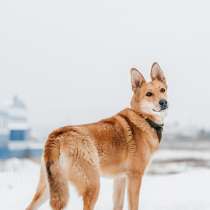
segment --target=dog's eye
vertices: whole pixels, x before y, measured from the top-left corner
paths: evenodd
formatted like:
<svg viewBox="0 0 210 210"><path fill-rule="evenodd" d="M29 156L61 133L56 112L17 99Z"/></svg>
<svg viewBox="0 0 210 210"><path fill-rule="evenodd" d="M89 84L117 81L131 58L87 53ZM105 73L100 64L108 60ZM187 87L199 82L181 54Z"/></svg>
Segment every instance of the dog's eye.
<svg viewBox="0 0 210 210"><path fill-rule="evenodd" d="M166 91L165 88L161 88L160 91L160 92L164 93Z"/></svg>
<svg viewBox="0 0 210 210"><path fill-rule="evenodd" d="M151 92L147 92L146 95L147 96L149 97L153 95L153 93Z"/></svg>

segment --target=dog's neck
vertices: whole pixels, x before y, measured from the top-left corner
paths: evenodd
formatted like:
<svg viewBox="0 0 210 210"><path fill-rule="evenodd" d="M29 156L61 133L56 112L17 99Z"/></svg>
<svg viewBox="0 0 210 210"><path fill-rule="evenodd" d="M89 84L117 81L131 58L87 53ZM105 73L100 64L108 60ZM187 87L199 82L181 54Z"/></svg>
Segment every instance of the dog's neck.
<svg viewBox="0 0 210 210"><path fill-rule="evenodd" d="M146 120L152 128L154 128L156 131L159 141L160 142L162 138L162 133L164 124L157 124L157 123L153 121L148 118Z"/></svg>
<svg viewBox="0 0 210 210"><path fill-rule="evenodd" d="M140 112L136 111L132 109L130 109L141 117L145 119L145 120L150 126L151 127L156 131L158 138L159 142L161 141L163 128L164 126L164 124L162 120L160 121L158 120L157 122L157 118L152 115L150 115Z"/></svg>

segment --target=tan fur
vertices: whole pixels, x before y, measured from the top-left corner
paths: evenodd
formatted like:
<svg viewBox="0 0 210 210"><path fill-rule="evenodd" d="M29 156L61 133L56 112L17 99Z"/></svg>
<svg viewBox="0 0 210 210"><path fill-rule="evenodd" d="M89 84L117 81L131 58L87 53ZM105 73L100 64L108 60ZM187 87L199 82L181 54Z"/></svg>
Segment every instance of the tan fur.
<svg viewBox="0 0 210 210"><path fill-rule="evenodd" d="M44 192L49 192L50 198L50 203L53 210L59 210L64 209L68 201L68 181L75 185L78 191L83 198L83 202L84 210L93 210L98 197L100 185L99 179L100 175L115 177L113 198L114 204L114 210L122 210L123 206L125 187L127 178L128 189L129 209L134 210L138 209L140 187L143 175L152 155L159 145L159 143L156 131L147 123L146 118L158 121L158 117L149 113L146 113L141 110L141 103L149 101L156 105L161 98L166 98L166 93L159 92L161 87L167 89L165 78L162 72L157 70L160 66L156 66L154 71L154 64L151 72L152 81L147 83L141 74L136 70L132 69L132 80L133 96L131 102L131 108L127 108L110 118L91 124L76 126L67 126L53 131L49 136L46 142L44 152L44 163L45 169L42 169L40 181L37 191L32 201L27 210L34 210L39 206L44 197ZM154 96L149 98L144 95L149 90L153 90Z"/></svg>

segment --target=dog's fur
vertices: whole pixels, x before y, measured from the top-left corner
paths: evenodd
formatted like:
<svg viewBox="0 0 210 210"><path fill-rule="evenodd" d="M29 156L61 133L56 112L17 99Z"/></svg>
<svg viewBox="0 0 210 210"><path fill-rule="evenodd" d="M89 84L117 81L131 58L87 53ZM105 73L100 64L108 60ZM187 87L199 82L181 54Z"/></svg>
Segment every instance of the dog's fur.
<svg viewBox="0 0 210 210"><path fill-rule="evenodd" d="M98 197L100 183L99 179L100 175L110 176L114 178L114 191L113 196L114 206L114 210L123 210L124 195L125 187L127 182L129 205L129 210L138 210L140 188L143 175L152 155L159 145L158 137L154 128L150 126L146 118L158 124L162 124L165 111L160 111L159 100L167 98L167 86L165 76L157 63L153 63L151 71L152 82L146 82L141 73L136 69L131 69L131 79L133 94L130 107L110 118L91 124L76 126L68 126L57 129L50 134L45 145L43 158L41 168L40 179L36 194L34 196L32 201L27 210L34 210L38 208L42 202L50 196L50 203L53 210L62 210L66 206L69 197L68 186L68 181L75 185L79 193L83 198L83 202L84 210L93 210ZM146 95L148 91L152 92L152 96Z"/></svg>

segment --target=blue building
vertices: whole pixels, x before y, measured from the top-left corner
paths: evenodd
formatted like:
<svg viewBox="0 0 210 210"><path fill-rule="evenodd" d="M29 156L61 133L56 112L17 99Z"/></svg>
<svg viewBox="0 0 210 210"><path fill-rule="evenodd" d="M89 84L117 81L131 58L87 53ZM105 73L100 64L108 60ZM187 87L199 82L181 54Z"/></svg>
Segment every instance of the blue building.
<svg viewBox="0 0 210 210"><path fill-rule="evenodd" d="M7 106L2 107L0 110L0 145L2 146L6 144L10 141L25 141L29 139L30 137L30 129L27 117L27 110L25 105L16 95L13 99L12 103Z"/></svg>
<svg viewBox="0 0 210 210"><path fill-rule="evenodd" d="M39 156L41 153L41 145L39 146L36 141L32 141L30 125L28 121L27 110L26 106L20 98L16 96L14 96L12 102L6 106L2 106L0 109L0 158L17 157Z"/></svg>
<svg viewBox="0 0 210 210"><path fill-rule="evenodd" d="M9 119L8 127L9 129L9 140L12 141L24 141L29 140L30 136L30 129L27 117L27 112L25 104L16 96L13 98L13 102L9 107L8 113Z"/></svg>

